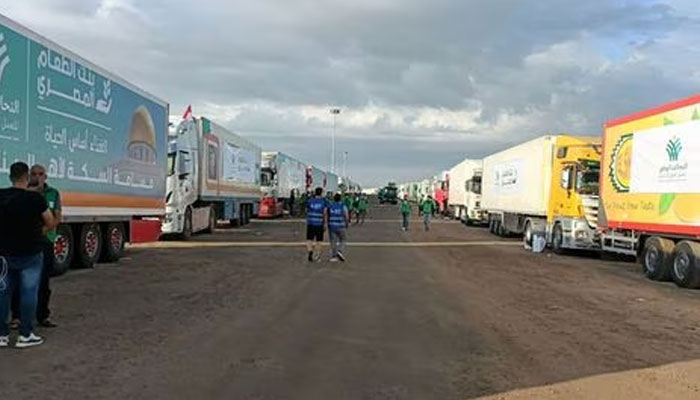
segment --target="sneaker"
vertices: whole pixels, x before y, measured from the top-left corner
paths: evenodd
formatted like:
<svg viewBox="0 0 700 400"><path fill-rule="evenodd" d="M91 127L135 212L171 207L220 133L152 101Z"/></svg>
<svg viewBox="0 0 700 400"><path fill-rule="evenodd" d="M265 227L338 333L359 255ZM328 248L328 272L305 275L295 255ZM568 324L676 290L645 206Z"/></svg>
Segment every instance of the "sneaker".
<svg viewBox="0 0 700 400"><path fill-rule="evenodd" d="M5 348L9 347L9 336L0 336L0 348Z"/></svg>
<svg viewBox="0 0 700 400"><path fill-rule="evenodd" d="M313 259L313 254L314 253L310 252L308 254L308 260L309 262L313 262L314 258Z"/></svg>
<svg viewBox="0 0 700 400"><path fill-rule="evenodd" d="M318 255L314 257L313 261L318 262L316 263L320 263L322 260L321 261L321 256L319 255Z"/></svg>
<svg viewBox="0 0 700 400"><path fill-rule="evenodd" d="M344 255L340 252L338 252L336 256L340 261L345 262L346 260Z"/></svg>
<svg viewBox="0 0 700 400"><path fill-rule="evenodd" d="M338 262L339 260L339 258L337 257L333 257L328 261L333 262Z"/></svg>
<svg viewBox="0 0 700 400"><path fill-rule="evenodd" d="M45 328L55 328L59 326L48 318L40 322L39 323L38 325Z"/></svg>
<svg viewBox="0 0 700 400"><path fill-rule="evenodd" d="M20 320L18 319L12 319L9 325L9 328L12 330L18 330L20 325Z"/></svg>
<svg viewBox="0 0 700 400"><path fill-rule="evenodd" d="M20 335L15 345L16 348L26 348L41 345L44 341L43 337L38 336L31 332L30 335L25 337Z"/></svg>

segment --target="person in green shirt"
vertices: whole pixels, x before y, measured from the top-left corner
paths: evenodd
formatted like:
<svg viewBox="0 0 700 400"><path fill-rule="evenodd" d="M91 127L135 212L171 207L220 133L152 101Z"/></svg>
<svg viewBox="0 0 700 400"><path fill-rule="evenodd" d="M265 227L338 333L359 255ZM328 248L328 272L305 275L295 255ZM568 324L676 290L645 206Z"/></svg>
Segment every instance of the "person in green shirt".
<svg viewBox="0 0 700 400"><path fill-rule="evenodd" d="M420 205L420 213L422 214L425 230L428 231L430 230L430 224L432 215L434 214L437 208L436 203L433 199L431 195L428 195L422 202Z"/></svg>
<svg viewBox="0 0 700 400"><path fill-rule="evenodd" d="M365 195L361 195L358 200L357 206L356 223L361 225L364 224L367 213L368 205L368 200L366 196Z"/></svg>
<svg viewBox="0 0 700 400"><path fill-rule="evenodd" d="M411 211L411 205L408 199L408 195L405 195L400 204L400 209L402 216L402 230L407 231L409 227L409 223Z"/></svg>

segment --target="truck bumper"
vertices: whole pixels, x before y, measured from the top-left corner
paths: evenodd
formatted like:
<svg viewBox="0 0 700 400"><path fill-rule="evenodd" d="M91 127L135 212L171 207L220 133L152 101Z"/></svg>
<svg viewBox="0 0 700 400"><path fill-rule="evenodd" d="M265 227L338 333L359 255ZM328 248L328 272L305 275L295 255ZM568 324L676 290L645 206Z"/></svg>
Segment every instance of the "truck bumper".
<svg viewBox="0 0 700 400"><path fill-rule="evenodd" d="M571 218L563 218L556 221L562 225L563 231L563 247L571 249L596 250L600 249L600 243L597 231L589 226L585 219Z"/></svg>
<svg viewBox="0 0 700 400"><path fill-rule="evenodd" d="M184 222L184 214L178 213L174 209L170 209L166 207L166 213L164 218L162 224L161 228L162 234L177 234L182 233Z"/></svg>

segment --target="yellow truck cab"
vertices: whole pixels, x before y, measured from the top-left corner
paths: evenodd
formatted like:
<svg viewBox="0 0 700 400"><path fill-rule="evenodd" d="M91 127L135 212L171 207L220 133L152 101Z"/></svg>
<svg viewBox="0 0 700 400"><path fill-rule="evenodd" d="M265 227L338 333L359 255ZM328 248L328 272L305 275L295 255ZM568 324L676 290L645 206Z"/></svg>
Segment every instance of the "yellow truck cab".
<svg viewBox="0 0 700 400"><path fill-rule="evenodd" d="M482 208L487 212L490 230L497 235L523 235L525 246L531 246L535 235L542 235L556 252L566 249L596 249L600 246L596 235L598 204L598 191L601 138L564 135L549 135L537 138L484 158L482 185Z"/></svg>

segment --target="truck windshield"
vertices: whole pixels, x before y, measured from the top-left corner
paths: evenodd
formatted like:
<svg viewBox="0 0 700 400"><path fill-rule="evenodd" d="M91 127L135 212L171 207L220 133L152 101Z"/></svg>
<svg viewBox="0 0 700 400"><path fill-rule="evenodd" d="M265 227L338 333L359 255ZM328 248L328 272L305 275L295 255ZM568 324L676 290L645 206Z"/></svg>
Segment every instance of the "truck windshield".
<svg viewBox="0 0 700 400"><path fill-rule="evenodd" d="M272 169L270 168L262 168L261 171L261 186L271 186L273 181L274 173Z"/></svg>
<svg viewBox="0 0 700 400"><path fill-rule="evenodd" d="M600 164L598 161L581 161L577 169L576 186L576 190L579 194L592 195L599 195L599 186Z"/></svg>
<svg viewBox="0 0 700 400"><path fill-rule="evenodd" d="M177 153L173 152L172 153L168 153L167 158L167 166L168 176L174 175L175 173L175 166L176 154Z"/></svg>
<svg viewBox="0 0 700 400"><path fill-rule="evenodd" d="M467 188L469 192L477 194L481 194L481 178L482 177L478 176L473 178L467 182Z"/></svg>

